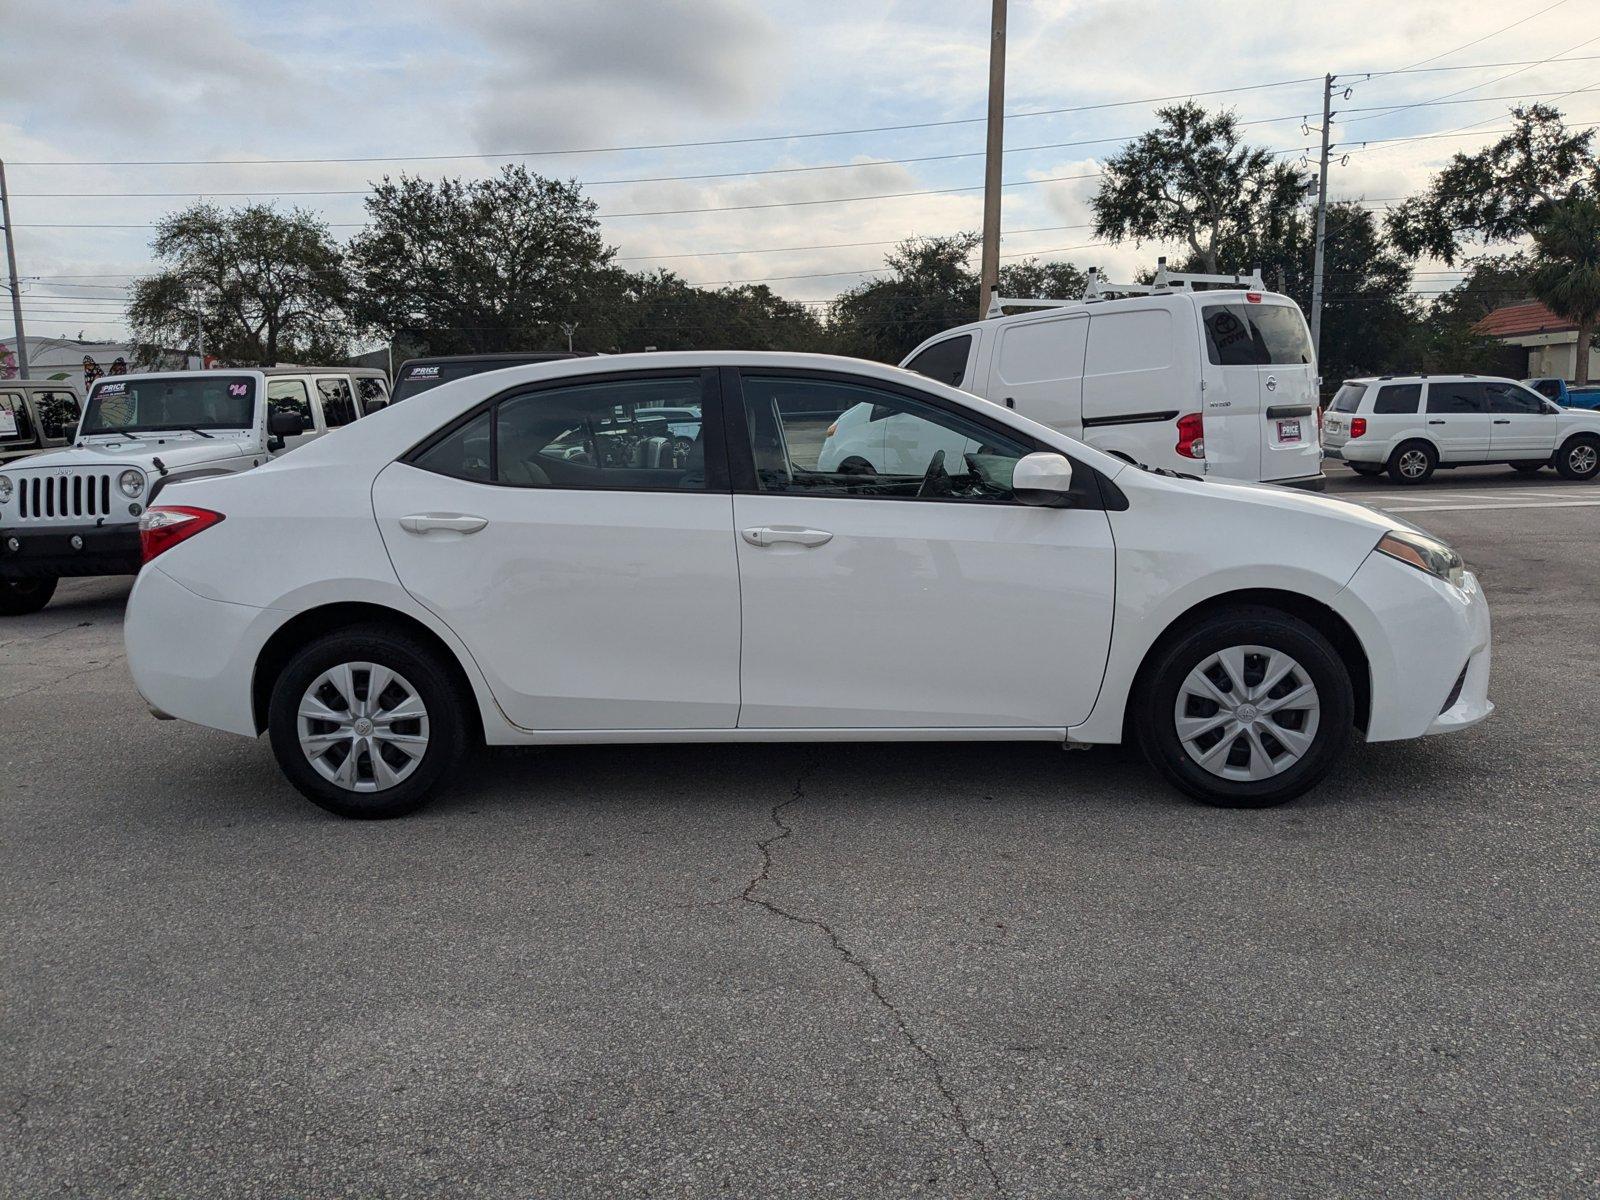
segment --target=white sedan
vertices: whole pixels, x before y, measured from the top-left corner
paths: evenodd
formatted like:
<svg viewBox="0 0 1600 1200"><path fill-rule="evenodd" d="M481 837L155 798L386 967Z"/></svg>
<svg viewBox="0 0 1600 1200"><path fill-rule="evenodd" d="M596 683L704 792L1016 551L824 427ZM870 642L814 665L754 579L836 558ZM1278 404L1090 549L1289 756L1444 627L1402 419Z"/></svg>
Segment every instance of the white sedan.
<svg viewBox="0 0 1600 1200"><path fill-rule="evenodd" d="M1490 616L1478 582L1447 545L1365 508L1289 490L1170 477L1137 468L976 397L891 366L798 354L679 353L566 360L477 375L438 387L425 405L395 405L253 472L172 485L143 517L144 563L124 626L133 678L156 713L271 741L284 773L311 800L345 816L382 817L413 811L451 774L468 745L705 741L1032 740L1079 745L1137 739L1155 769L1193 798L1234 807L1275 804L1306 791L1338 761L1355 730L1374 742L1459 730L1489 716ZM826 416L857 407L944 430L926 461L822 462ZM640 411L689 411L699 426L688 453L663 455Z"/></svg>

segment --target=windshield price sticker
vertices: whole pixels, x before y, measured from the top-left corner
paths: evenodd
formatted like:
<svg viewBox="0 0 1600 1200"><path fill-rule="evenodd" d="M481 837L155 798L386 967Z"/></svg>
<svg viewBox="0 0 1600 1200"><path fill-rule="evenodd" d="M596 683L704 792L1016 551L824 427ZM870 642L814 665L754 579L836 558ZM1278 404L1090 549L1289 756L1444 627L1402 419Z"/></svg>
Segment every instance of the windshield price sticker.
<svg viewBox="0 0 1600 1200"><path fill-rule="evenodd" d="M437 378L440 368L436 366L420 366L412 368L407 377L413 379L430 378Z"/></svg>
<svg viewBox="0 0 1600 1200"><path fill-rule="evenodd" d="M19 429L15 413L5 408L0 408L0 437L13 437L17 436Z"/></svg>
<svg viewBox="0 0 1600 1200"><path fill-rule="evenodd" d="M95 392L99 395L121 394L126 391L127 383L115 382L100 383Z"/></svg>

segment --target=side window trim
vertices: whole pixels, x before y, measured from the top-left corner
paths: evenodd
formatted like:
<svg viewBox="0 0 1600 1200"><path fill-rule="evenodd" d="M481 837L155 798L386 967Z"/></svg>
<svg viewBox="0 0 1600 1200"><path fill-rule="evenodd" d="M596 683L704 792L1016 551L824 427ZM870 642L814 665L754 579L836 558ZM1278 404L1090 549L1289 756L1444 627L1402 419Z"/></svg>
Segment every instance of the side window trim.
<svg viewBox="0 0 1600 1200"><path fill-rule="evenodd" d="M431 433L394 460L413 466L436 445L488 412L490 420L490 479L463 481L481 485L525 491L602 491L690 495L729 493L724 416L726 411L717 368L663 369L571 376L530 385L518 385L488 398ZM705 485L697 489L676 488L592 486L568 484L536 487L504 481L499 476L499 411L502 404L523 397L573 386L665 378L686 378L699 376L701 404L702 439L705 449Z"/></svg>

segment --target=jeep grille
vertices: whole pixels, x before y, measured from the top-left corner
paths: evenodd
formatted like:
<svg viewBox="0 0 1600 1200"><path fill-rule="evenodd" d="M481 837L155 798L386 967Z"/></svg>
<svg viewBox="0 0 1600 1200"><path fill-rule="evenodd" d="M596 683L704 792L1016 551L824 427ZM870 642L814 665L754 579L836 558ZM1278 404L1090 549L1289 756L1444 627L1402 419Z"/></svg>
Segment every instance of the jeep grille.
<svg viewBox="0 0 1600 1200"><path fill-rule="evenodd" d="M17 484L17 516L20 521L41 521L110 516L111 509L112 475L104 472L75 472L70 474L21 476Z"/></svg>

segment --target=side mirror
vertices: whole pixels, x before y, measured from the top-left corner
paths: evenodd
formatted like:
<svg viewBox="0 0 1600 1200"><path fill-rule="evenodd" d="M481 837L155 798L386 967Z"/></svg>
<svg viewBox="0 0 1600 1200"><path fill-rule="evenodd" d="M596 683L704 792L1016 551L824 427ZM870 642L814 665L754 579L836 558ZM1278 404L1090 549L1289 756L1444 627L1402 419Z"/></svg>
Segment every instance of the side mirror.
<svg viewBox="0 0 1600 1200"><path fill-rule="evenodd" d="M1071 504L1070 492L1073 476L1071 462L1063 455L1052 452L1036 452L1025 456L1016 463L1013 473L1013 490L1017 500L1023 504L1045 507L1065 507Z"/></svg>
<svg viewBox="0 0 1600 1200"><path fill-rule="evenodd" d="M304 416L296 411L272 411L269 416L268 428L269 434L275 437L283 437L294 436L304 432L307 426Z"/></svg>
<svg viewBox="0 0 1600 1200"><path fill-rule="evenodd" d="M389 403L388 399L379 397L369 400L364 403L364 411L369 414L383 409L387 407Z"/></svg>

